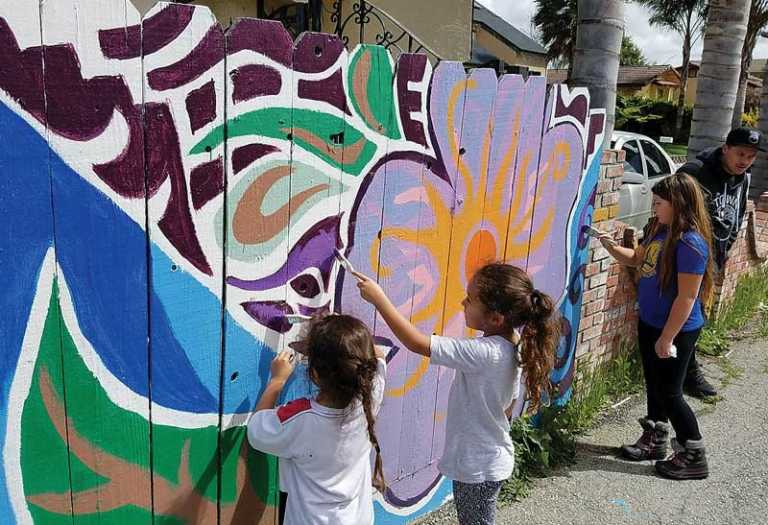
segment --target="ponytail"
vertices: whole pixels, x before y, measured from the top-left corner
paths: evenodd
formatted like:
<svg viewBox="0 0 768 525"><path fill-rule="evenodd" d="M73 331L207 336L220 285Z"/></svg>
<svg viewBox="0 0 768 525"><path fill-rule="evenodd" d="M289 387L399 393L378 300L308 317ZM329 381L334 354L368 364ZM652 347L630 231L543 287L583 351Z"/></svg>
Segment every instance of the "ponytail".
<svg viewBox="0 0 768 525"><path fill-rule="evenodd" d="M488 310L499 313L503 316L506 328L510 334L517 328L523 326L520 343L521 365L524 371L526 389L533 409L541 403L543 394L549 395L551 388L549 376L554 366L556 350L561 334L560 321L551 297L535 289L529 276L519 268L504 263L491 263L481 268L473 278L480 300Z"/></svg>
<svg viewBox="0 0 768 525"><path fill-rule="evenodd" d="M556 350L560 336L560 324L555 313L554 303L548 295L534 289L530 296L530 313L522 333L521 348L522 366L525 372L525 381L526 389L532 408L538 407L542 398L542 393L551 394L551 386L549 377L554 364Z"/></svg>

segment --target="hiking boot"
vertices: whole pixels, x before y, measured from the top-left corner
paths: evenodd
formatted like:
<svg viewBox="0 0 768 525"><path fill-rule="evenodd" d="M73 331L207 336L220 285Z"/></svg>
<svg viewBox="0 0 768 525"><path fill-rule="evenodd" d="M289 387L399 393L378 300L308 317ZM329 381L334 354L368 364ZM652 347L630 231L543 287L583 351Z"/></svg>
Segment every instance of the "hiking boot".
<svg viewBox="0 0 768 525"><path fill-rule="evenodd" d="M643 430L643 432L639 439L632 445L623 445L620 450L622 458L634 461L655 460L664 459L667 455L667 442L669 434L669 425L664 422L655 422L645 418L641 418L638 420Z"/></svg>
<svg viewBox="0 0 768 525"><path fill-rule="evenodd" d="M690 396L698 398L704 398L717 395L717 392L713 385L707 381L700 366L693 357L688 368L686 377L683 386L684 392Z"/></svg>
<svg viewBox="0 0 768 525"><path fill-rule="evenodd" d="M676 480L687 480L704 479L708 477L709 472L705 449L702 440L688 440L685 445L685 449L681 452L676 452L669 460L656 462L655 467L658 473L663 477Z"/></svg>

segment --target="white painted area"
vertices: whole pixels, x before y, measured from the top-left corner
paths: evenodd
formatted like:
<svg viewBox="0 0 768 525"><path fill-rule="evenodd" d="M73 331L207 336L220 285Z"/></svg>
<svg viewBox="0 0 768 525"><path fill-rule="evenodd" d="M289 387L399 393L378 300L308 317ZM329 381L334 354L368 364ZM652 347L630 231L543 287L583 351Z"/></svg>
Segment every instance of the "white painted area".
<svg viewBox="0 0 768 525"><path fill-rule="evenodd" d="M51 297L55 265L53 248L49 248L41 265L37 288L37 292L34 297L14 377L11 385L8 402L8 412L5 447L3 451L3 461L8 493L18 524L34 523L26 503L21 466L21 423L24 406L29 394Z"/></svg>

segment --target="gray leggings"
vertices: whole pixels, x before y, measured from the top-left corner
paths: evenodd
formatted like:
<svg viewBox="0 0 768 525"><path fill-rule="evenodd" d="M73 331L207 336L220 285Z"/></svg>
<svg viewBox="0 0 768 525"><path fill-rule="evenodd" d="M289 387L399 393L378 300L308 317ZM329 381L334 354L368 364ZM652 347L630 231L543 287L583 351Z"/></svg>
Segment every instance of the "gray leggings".
<svg viewBox="0 0 768 525"><path fill-rule="evenodd" d="M458 517L459 525L495 525L496 502L502 485L502 481L489 481L478 483L464 483L453 480L453 493Z"/></svg>

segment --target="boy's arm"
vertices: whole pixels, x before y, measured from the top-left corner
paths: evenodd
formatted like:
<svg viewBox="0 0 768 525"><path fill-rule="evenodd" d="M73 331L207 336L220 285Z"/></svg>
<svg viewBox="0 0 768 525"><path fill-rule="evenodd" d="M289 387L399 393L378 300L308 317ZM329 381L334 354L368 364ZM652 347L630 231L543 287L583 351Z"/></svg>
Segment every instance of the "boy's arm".
<svg viewBox="0 0 768 525"><path fill-rule="evenodd" d="M354 275L358 280L358 284L362 297L374 306L397 338L411 351L426 357L430 357L430 337L422 333L407 319L400 313L385 294L377 283L366 276L354 271Z"/></svg>

